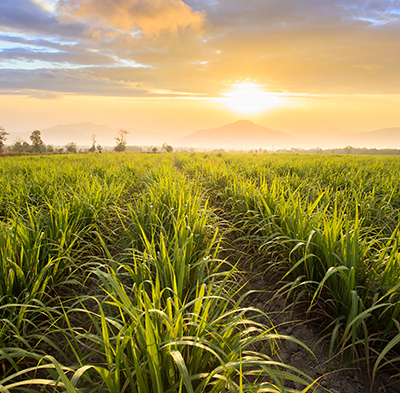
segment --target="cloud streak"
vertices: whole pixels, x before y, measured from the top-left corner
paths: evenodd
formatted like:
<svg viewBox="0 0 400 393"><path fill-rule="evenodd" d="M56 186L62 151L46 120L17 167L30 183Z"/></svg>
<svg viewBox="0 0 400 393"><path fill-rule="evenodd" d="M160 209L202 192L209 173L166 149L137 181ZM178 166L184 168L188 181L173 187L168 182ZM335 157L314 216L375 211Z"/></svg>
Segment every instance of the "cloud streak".
<svg viewBox="0 0 400 393"><path fill-rule="evenodd" d="M21 48L14 48L12 49L5 49L0 52L0 61L5 60L16 60L33 61L37 60L42 62L46 62L54 64L63 64L86 65L98 64L99 65L110 65L115 64L115 59L113 56L95 52L91 52L83 49L79 49L71 51L66 51L50 52Z"/></svg>

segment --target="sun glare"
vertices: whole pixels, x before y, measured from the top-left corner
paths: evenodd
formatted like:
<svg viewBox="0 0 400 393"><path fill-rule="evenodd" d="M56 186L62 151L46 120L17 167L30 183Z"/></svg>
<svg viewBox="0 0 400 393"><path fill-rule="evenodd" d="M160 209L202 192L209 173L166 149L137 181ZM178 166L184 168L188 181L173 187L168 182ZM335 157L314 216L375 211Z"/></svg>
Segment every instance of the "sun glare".
<svg viewBox="0 0 400 393"><path fill-rule="evenodd" d="M242 83L234 84L235 89L233 91L223 94L226 98L223 99L224 103L232 110L239 113L248 114L256 114L267 110L277 106L284 102L284 98L269 92L263 91L259 85L249 82L244 82Z"/></svg>

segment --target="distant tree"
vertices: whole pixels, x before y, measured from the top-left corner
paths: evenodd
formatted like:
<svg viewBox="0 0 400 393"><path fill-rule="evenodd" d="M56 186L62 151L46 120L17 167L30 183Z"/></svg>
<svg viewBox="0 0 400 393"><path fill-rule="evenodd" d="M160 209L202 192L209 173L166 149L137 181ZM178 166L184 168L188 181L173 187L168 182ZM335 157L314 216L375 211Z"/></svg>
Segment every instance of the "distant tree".
<svg viewBox="0 0 400 393"><path fill-rule="evenodd" d="M173 147L169 145L166 143L165 142L162 146L162 149L168 153L174 152L173 151Z"/></svg>
<svg viewBox="0 0 400 393"><path fill-rule="evenodd" d="M345 153L346 154L351 154L353 149L355 149L351 146L349 145L347 146L343 149Z"/></svg>
<svg viewBox="0 0 400 393"><path fill-rule="evenodd" d="M23 141L22 145L23 149L23 152L29 153L32 152L32 148L30 144L28 142L24 141Z"/></svg>
<svg viewBox="0 0 400 393"><path fill-rule="evenodd" d="M92 134L92 145L89 149L89 152L93 152L93 154L96 150L96 135L94 134Z"/></svg>
<svg viewBox="0 0 400 393"><path fill-rule="evenodd" d="M70 142L65 145L66 152L67 151L69 153L77 153L77 144L74 142Z"/></svg>
<svg viewBox="0 0 400 393"><path fill-rule="evenodd" d="M6 136L9 135L1 125L0 127L0 153L3 152L4 144L7 139Z"/></svg>
<svg viewBox="0 0 400 393"><path fill-rule="evenodd" d="M152 150L153 153L155 153L159 150L158 149L157 147L153 147Z"/></svg>
<svg viewBox="0 0 400 393"><path fill-rule="evenodd" d="M47 146L46 144L45 150L46 152L53 153L55 150L53 145L48 144Z"/></svg>
<svg viewBox="0 0 400 393"><path fill-rule="evenodd" d="M102 149L103 150L102 146L98 144L96 148L97 148L98 153L102 153Z"/></svg>
<svg viewBox="0 0 400 393"><path fill-rule="evenodd" d="M54 145L46 145L46 152L49 153L53 153L55 152Z"/></svg>
<svg viewBox="0 0 400 393"><path fill-rule="evenodd" d="M126 150L126 151L133 152L142 152L142 150L143 150L141 146L135 146L137 145L131 146L127 145Z"/></svg>
<svg viewBox="0 0 400 393"><path fill-rule="evenodd" d="M30 138L32 142L32 148L34 152L38 153L40 152L42 147L44 144L44 143L41 138L41 132L38 130L36 130L31 133Z"/></svg>
<svg viewBox="0 0 400 393"><path fill-rule="evenodd" d="M116 145L114 149L114 150L118 152L122 152L126 150L127 140L126 141L126 136L129 132L125 130L121 129L118 134L118 137L114 138L116 141Z"/></svg>
<svg viewBox="0 0 400 393"><path fill-rule="evenodd" d="M17 137L14 142L11 146L11 151L14 153L19 153L17 154L23 153L27 153L31 152L32 148L30 144L27 142L18 137Z"/></svg>
<svg viewBox="0 0 400 393"><path fill-rule="evenodd" d="M23 151L23 143L22 139L18 138L16 138L16 139L12 145L11 147L11 151L15 153L22 153Z"/></svg>

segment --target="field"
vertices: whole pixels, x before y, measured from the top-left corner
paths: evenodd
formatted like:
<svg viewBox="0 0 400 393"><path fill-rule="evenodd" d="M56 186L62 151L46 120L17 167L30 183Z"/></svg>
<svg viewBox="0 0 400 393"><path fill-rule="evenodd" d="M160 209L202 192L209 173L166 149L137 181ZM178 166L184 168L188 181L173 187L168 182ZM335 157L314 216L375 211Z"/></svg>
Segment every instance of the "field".
<svg viewBox="0 0 400 393"><path fill-rule="evenodd" d="M264 280L280 281L275 296L282 296L290 307L304 310L322 326L332 357L345 354L347 365L364 361L372 378L382 371L399 367L400 307L399 207L400 203L399 157L321 155L137 154L119 153L51 156L3 157L0 162L0 392L51 392L221 392L292 391L293 385L305 392L315 390L320 382L281 362L279 355L281 341L295 339L278 335L274 326L259 323L259 316L268 317L262 310L244 305L247 295L243 290L244 270L261 272ZM249 265L235 255L248 255Z"/></svg>

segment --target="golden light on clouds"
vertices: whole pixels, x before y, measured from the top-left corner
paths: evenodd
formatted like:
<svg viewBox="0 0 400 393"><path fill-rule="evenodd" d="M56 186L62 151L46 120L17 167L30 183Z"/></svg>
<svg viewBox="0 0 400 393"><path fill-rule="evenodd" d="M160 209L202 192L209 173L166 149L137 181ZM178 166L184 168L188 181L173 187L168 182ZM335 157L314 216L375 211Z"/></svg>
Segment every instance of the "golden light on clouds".
<svg viewBox="0 0 400 393"><path fill-rule="evenodd" d="M246 114L250 115L257 114L282 105L286 103L286 99L273 93L263 90L261 86L251 82L241 82L233 85L234 89L232 91L223 94L226 98L223 99L223 103L229 108L235 112L241 114Z"/></svg>
<svg viewBox="0 0 400 393"><path fill-rule="evenodd" d="M132 0L128 1L124 0L59 0L57 4L59 12L63 15L71 15L87 21L92 21L96 24L134 32L137 29L146 34L158 34L162 31L177 32L189 27L198 31L205 22L205 16L203 12L194 11L183 0Z"/></svg>

